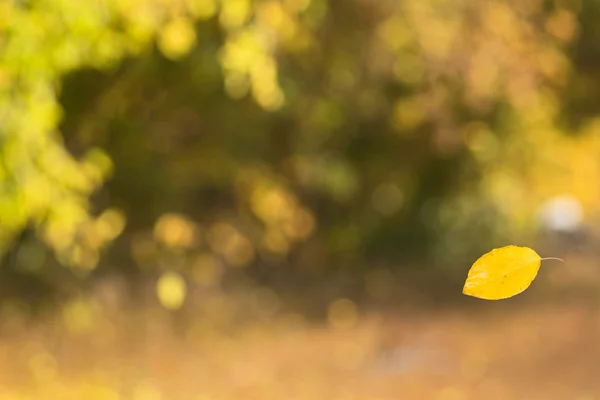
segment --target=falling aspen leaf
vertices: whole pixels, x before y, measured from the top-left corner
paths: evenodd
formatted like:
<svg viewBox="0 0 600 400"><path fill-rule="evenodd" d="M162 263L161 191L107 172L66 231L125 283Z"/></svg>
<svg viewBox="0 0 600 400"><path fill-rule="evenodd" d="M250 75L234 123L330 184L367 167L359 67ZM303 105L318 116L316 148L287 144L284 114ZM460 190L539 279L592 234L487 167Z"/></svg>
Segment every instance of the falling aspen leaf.
<svg viewBox="0 0 600 400"><path fill-rule="evenodd" d="M496 300L510 298L526 290L537 275L542 260L553 259L563 261L562 259L552 257L542 258L532 249L525 247L520 247L511 245L493 250L480 257L470 268L463 290L463 294L487 300Z"/></svg>

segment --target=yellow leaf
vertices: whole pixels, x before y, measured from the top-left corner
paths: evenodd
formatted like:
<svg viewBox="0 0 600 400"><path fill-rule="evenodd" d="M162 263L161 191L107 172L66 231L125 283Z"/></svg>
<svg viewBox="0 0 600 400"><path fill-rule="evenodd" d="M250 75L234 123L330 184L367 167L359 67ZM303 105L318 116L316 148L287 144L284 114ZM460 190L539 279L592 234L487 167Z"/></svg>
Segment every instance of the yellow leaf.
<svg viewBox="0 0 600 400"><path fill-rule="evenodd" d="M496 300L510 298L526 290L537 275L542 260L551 259L562 260L558 258L542 258L533 250L527 247L507 246L490 251L482 256L472 265L463 289L463 294L487 300Z"/></svg>

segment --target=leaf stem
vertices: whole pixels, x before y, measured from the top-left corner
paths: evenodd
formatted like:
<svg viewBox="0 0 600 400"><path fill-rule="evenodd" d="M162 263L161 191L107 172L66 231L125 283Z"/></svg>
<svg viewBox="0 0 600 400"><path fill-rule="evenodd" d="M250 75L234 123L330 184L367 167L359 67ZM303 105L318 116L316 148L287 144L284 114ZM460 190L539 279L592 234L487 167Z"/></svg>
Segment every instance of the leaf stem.
<svg viewBox="0 0 600 400"><path fill-rule="evenodd" d="M564 263L565 261L563 259L555 257L547 257L545 258L541 258L540 261L545 260L558 260Z"/></svg>

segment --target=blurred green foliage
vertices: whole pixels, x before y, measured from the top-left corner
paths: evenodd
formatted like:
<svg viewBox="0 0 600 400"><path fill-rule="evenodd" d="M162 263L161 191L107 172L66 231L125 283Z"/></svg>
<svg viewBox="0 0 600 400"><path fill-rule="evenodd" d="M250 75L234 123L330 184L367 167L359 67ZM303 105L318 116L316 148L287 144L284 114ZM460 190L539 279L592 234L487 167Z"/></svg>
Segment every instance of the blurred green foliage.
<svg viewBox="0 0 600 400"><path fill-rule="evenodd" d="M600 188L590 183L600 180L600 124L593 107L600 82L592 67L595 54L595 5L573 0L413 1L239 0L111 0L84 2L73 0L0 1L0 191L0 247L7 251L19 233L31 226L62 264L86 271L97 267L102 250L125 230L114 253L131 259L141 268L186 271L203 285L218 285L225 271L253 265L259 273L276 276L279 270L265 270L263 266L286 264L308 271L320 271L390 259L422 259L430 255L447 260L491 243L513 241L535 235L537 210L542 202L565 193L577 199L590 219L599 211ZM172 276L160 293L167 299L170 286L181 296L182 284ZM32 256L24 264L43 263Z"/></svg>

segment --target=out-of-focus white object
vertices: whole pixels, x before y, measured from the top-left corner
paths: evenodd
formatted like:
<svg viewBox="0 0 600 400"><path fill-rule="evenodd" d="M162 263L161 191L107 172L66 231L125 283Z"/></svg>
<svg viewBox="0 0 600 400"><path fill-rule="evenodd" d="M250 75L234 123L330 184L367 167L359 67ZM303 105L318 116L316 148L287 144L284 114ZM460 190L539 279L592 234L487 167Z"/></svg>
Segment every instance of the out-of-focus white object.
<svg viewBox="0 0 600 400"><path fill-rule="evenodd" d="M583 210L581 204L574 196L568 195L554 197L543 203L540 207L538 212L540 223L544 229L551 231L568 232L574 232L581 228L583 217Z"/></svg>

